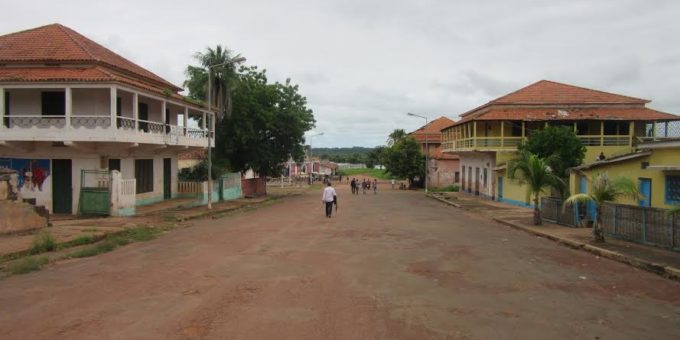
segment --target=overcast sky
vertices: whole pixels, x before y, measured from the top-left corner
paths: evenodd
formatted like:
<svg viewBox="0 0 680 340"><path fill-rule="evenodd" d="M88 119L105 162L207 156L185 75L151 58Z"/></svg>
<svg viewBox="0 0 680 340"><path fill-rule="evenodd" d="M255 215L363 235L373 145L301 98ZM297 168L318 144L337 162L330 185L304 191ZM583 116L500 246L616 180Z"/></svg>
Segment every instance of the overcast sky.
<svg viewBox="0 0 680 340"><path fill-rule="evenodd" d="M66 25L115 51L177 85L183 85L185 67L192 62L192 54L220 43L246 57L249 63L267 69L271 80L292 79L307 98L318 123L314 131L325 133L313 139L313 147L382 145L390 131L399 127L411 132L424 122L406 115L410 111L434 118L444 115L454 119L459 114L495 98L541 79L548 79L652 100L650 107L674 114L680 113L680 1L667 0L641 1L620 0L522 1L369 0L243 1L91 1L7 1L0 12L0 35L56 22Z"/></svg>

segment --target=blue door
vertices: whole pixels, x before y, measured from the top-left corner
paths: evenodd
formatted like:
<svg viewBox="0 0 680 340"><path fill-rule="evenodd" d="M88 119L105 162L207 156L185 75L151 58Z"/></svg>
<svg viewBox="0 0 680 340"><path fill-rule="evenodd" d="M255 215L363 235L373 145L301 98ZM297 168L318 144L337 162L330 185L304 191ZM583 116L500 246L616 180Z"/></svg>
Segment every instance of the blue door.
<svg viewBox="0 0 680 340"><path fill-rule="evenodd" d="M503 197L503 177L498 177L498 201L502 201Z"/></svg>
<svg viewBox="0 0 680 340"><path fill-rule="evenodd" d="M587 215L591 220L595 220L597 215L595 206L594 202L589 201L586 205L586 209ZM586 193L587 195L587 180L585 176L581 176L580 181L580 192L582 193Z"/></svg>
<svg viewBox="0 0 680 340"><path fill-rule="evenodd" d="M642 197L639 201L639 206L644 207L650 207L651 205L651 179L641 178L640 179L639 187Z"/></svg>

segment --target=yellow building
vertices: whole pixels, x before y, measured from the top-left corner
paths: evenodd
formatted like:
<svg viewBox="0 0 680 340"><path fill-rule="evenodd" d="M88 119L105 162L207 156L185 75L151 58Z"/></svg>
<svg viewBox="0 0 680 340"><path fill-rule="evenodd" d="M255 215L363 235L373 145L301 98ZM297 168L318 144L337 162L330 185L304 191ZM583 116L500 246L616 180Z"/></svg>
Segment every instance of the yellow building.
<svg viewBox="0 0 680 340"><path fill-rule="evenodd" d="M525 188L505 177L505 163L516 155L518 145L534 132L548 126L567 126L572 128L587 148L584 163L593 163L601 153L608 159L634 152L640 143L651 140L662 140L680 133L679 116L657 111L646 107L648 100L604 92L550 81L542 80L462 114L460 120L443 130L442 151L457 153L460 158L462 191L472 194L513 204L530 206Z"/></svg>
<svg viewBox="0 0 680 340"><path fill-rule="evenodd" d="M642 196L639 200L627 199L622 199L619 203L659 208L669 208L680 205L680 138L645 142L637 145L638 150L628 154L580 166L572 169L570 176L570 191L576 193L588 193L590 189L589 180L601 173L607 173L610 178L623 176L637 181Z"/></svg>

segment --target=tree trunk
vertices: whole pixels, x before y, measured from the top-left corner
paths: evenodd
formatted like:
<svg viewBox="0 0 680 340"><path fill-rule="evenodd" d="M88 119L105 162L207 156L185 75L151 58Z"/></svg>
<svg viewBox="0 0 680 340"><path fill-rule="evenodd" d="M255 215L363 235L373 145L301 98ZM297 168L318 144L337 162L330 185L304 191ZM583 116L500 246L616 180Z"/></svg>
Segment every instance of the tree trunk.
<svg viewBox="0 0 680 340"><path fill-rule="evenodd" d="M534 214L533 219L534 225L542 225L542 221L540 208L539 203L539 198L538 194L537 194L534 199Z"/></svg>
<svg viewBox="0 0 680 340"><path fill-rule="evenodd" d="M605 241L602 223L602 219L601 206L599 203L596 208L596 214L597 214L595 226L593 227L593 231L594 241L600 243L604 243Z"/></svg>

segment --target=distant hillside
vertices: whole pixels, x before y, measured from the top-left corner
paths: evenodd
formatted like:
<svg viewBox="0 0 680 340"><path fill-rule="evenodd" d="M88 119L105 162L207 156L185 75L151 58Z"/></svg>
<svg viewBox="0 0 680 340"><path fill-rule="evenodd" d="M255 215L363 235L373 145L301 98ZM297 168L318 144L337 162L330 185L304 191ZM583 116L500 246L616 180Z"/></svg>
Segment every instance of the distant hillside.
<svg viewBox="0 0 680 340"><path fill-rule="evenodd" d="M373 150L373 148L359 147L353 147L349 148L345 147L346 148L313 148L313 156L328 159L334 162L346 163L365 163L367 155Z"/></svg>

